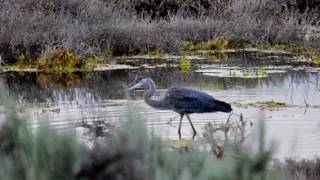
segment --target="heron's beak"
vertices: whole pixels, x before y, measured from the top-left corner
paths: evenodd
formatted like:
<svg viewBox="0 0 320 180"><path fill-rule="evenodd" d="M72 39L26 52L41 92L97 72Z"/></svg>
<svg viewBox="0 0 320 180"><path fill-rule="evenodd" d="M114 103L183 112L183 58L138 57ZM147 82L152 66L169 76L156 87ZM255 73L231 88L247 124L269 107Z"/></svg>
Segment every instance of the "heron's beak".
<svg viewBox="0 0 320 180"><path fill-rule="evenodd" d="M144 85L143 84L142 82L138 82L138 83L128 86L130 87L126 90L129 91L135 89Z"/></svg>

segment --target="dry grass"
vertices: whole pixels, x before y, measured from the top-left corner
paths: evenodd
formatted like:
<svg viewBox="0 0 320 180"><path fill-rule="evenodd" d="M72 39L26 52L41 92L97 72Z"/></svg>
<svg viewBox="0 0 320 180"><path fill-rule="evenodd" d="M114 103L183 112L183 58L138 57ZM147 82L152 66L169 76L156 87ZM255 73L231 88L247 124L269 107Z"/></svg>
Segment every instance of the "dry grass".
<svg viewBox="0 0 320 180"><path fill-rule="evenodd" d="M320 179L320 161L319 157L314 159L298 160L291 159L287 159L284 161L274 161L272 168L276 170L282 174L282 179L285 180L316 180Z"/></svg>
<svg viewBox="0 0 320 180"><path fill-rule="evenodd" d="M310 28L316 29L314 25L319 24L319 15L313 12L299 13L283 10L279 4L271 0L215 1L217 0L179 1L149 1L129 0L122 2L111 0L85 0L81 1L75 0L55 0L51 1L45 0L38 1L34 0L0 0L0 54L5 62L10 63L15 62L22 53L30 59L37 59L41 54L45 54L55 49L60 48L69 50L84 57L93 55L100 57L105 57L105 52L109 52L113 55L136 54L149 49L158 49L167 53L178 53L184 41L191 41L197 43L220 37L231 39L239 39L254 44L259 42L266 43L276 43L308 45L319 46L316 30L310 31ZM145 11L138 11L138 7L144 7Z"/></svg>

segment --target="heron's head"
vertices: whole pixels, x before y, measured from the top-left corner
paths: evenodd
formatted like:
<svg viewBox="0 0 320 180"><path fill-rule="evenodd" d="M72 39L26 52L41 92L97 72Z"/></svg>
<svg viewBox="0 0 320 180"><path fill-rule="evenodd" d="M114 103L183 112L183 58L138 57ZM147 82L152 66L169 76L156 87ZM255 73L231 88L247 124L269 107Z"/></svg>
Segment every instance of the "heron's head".
<svg viewBox="0 0 320 180"><path fill-rule="evenodd" d="M141 75L136 75L135 80L131 83L129 85L128 89L129 91L140 87L145 85L147 82L147 78L145 76Z"/></svg>

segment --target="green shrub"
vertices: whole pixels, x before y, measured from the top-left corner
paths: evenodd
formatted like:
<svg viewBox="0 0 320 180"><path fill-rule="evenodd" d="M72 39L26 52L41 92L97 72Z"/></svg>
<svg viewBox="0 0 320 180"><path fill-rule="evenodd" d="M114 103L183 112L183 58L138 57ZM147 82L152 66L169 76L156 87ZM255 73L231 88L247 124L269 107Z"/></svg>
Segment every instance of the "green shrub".
<svg viewBox="0 0 320 180"><path fill-rule="evenodd" d="M27 124L27 119L18 115L15 106L8 96L8 92L4 90L2 84L1 85L0 97L1 106L5 107L5 112L0 112L5 116L3 124L0 129L0 179L13 180L30 180L39 179L43 180L58 179L72 179L80 164L80 156L83 151L83 147L77 143L77 142L71 134L59 134L46 123L40 123L39 127L32 129Z"/></svg>
<svg viewBox="0 0 320 180"><path fill-rule="evenodd" d="M258 134L259 140L259 150L255 153L251 152L248 148L244 148L239 151L239 154L235 154L226 148L222 158L217 158L212 154L206 151L201 150L198 146L191 143L181 151L173 150L159 139L151 134L147 133L146 129L141 118L132 114L125 116L129 119L123 124L110 136L95 144L91 156L91 160L86 167L89 167L79 173L78 178L83 179L109 179L120 180L124 179L139 180L147 179L160 180L174 180L178 179L185 180L191 179L206 180L236 180L275 179L272 175L268 174L267 166L271 156L271 151L266 151L263 146L263 135Z"/></svg>

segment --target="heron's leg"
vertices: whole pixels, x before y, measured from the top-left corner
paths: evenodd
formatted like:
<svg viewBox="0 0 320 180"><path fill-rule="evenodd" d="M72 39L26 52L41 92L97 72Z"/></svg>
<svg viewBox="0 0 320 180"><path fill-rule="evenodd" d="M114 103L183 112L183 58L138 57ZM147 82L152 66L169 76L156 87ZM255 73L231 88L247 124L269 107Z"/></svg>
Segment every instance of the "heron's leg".
<svg viewBox="0 0 320 180"><path fill-rule="evenodd" d="M182 112L180 115L180 121L178 130L179 138L180 140L181 138L181 132L182 120L184 115Z"/></svg>
<svg viewBox="0 0 320 180"><path fill-rule="evenodd" d="M193 130L193 137L192 137L194 140L194 136L195 137L197 133L194 127L190 118L188 114L186 114L187 117Z"/></svg>

